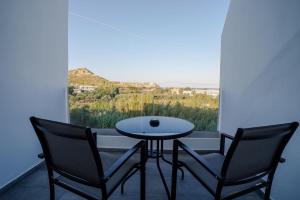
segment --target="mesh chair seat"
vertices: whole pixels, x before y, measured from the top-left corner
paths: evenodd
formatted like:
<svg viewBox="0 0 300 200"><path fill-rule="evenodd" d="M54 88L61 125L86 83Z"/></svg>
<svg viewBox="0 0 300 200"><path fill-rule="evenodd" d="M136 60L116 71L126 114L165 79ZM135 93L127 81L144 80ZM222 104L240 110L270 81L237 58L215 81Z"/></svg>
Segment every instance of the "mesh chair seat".
<svg viewBox="0 0 300 200"><path fill-rule="evenodd" d="M108 181L106 185L107 189L107 192L110 192L120 181L126 174L135 165L139 162L138 157L138 155L134 155L128 160L122 166ZM79 183L71 180L62 176L57 176L56 179L79 189L84 192L96 197L99 196L99 188L96 188L82 184ZM100 152L102 161L103 168L104 172L106 171L119 159L121 154L116 153L104 152Z"/></svg>
<svg viewBox="0 0 300 200"><path fill-rule="evenodd" d="M137 153L134 155L128 160L122 166L111 178L107 183L107 191L110 192L117 184L126 174L131 168L138 163L139 163L139 153ZM112 153L108 152L101 152L101 157L103 165L104 171L104 172L108 170L112 165L115 161L117 161L121 154Z"/></svg>
<svg viewBox="0 0 300 200"><path fill-rule="evenodd" d="M108 181L106 185L107 189L107 192L109 192L113 190L113 189L120 181L126 174L135 165L139 162L138 157L139 159L139 154L133 156L128 160L122 166ZM84 192L89 194L93 196L99 196L99 188L96 188L82 184L79 183L71 180L62 176L60 176L56 177L57 180L62 181L70 185L79 189ZM120 157L122 154L107 152L100 152L102 161L103 168L104 172L108 170Z"/></svg>
<svg viewBox="0 0 300 200"><path fill-rule="evenodd" d="M218 185L217 179L211 174L200 164L194 159L190 156L185 154L179 154L178 156L178 160L184 163L186 167L190 170L198 177L215 193L216 193L217 183ZM201 157L205 159L216 171L221 172L221 171L225 157L224 155L217 153L210 153L212 154L208 154L201 156ZM263 180L258 180L246 184L242 184L233 186L224 186L222 192L221 197L223 198L230 195L230 194L238 192L246 189L253 186L262 181Z"/></svg>

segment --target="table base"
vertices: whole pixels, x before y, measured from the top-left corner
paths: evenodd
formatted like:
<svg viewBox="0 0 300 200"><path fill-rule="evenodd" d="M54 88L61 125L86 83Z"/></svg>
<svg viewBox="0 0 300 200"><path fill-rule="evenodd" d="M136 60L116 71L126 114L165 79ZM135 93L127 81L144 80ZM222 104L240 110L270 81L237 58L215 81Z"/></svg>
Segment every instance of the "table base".
<svg viewBox="0 0 300 200"><path fill-rule="evenodd" d="M163 140L156 140L156 148L154 151L153 144L153 140L149 140L148 142L147 140L147 147L148 151L147 158L152 158L156 159L156 164L162 181L166 192L169 200L171 197L169 189L167 184L160 166L160 159L161 159L165 162L170 165L173 163L165 158L163 153L164 149L163 147L164 145ZM138 168L134 170L123 180L123 181L121 185L121 192L122 194L124 193L124 189L125 183L140 169ZM182 168L181 167L177 168L180 170L181 174L182 180L184 179L184 172ZM150 144L150 148L148 148L149 142Z"/></svg>

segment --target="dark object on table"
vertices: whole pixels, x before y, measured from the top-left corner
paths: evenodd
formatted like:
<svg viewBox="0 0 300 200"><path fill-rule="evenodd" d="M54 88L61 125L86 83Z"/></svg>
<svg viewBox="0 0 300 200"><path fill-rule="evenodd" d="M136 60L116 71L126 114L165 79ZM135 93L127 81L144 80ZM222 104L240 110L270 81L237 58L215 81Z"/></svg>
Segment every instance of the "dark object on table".
<svg viewBox="0 0 300 200"><path fill-rule="evenodd" d="M140 199L145 200L145 179L146 145L144 141L138 143L119 158L117 158L112 154L105 152L98 152L95 137L89 128L32 117L30 119L43 150L43 155L39 154L39 158L44 158L47 166L50 191L50 200L55 200L55 185L59 186L87 199L99 199L106 200L116 189L128 175L134 171L140 170ZM134 159L133 156L141 149L140 159ZM97 193L93 195L89 192L93 188L98 189ZM60 176L55 176L55 172ZM105 160L105 162L100 162Z"/></svg>
<svg viewBox="0 0 300 200"><path fill-rule="evenodd" d="M286 160L280 157L285 147L300 123L296 122L290 123L268 126L242 129L238 129L235 137L225 134L221 134L220 152L209 154L202 156L198 154L180 141L175 140L173 146L173 162L171 199L176 200L176 184L178 163L188 169L195 178L213 195L215 200L227 199L231 199L265 187L264 199L269 200L271 191L272 182L278 163L282 163ZM226 155L224 155L224 150L225 138L233 140ZM182 156L182 154L178 154L179 147L190 156ZM267 179L262 179L267 175Z"/></svg>
<svg viewBox="0 0 300 200"><path fill-rule="evenodd" d="M149 123L150 125L150 126L154 127L158 127L160 123L158 119L151 119Z"/></svg>

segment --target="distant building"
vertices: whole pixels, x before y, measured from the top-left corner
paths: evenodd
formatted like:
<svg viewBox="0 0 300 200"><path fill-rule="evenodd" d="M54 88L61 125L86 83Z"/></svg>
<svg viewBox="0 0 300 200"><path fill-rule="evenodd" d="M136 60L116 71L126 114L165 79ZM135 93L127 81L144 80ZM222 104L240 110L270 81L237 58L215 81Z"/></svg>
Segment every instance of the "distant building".
<svg viewBox="0 0 300 200"><path fill-rule="evenodd" d="M179 95L180 93L180 88L171 88L170 91L172 95Z"/></svg>
<svg viewBox="0 0 300 200"><path fill-rule="evenodd" d="M185 90L181 93L185 95L193 96L193 91L191 90Z"/></svg>
<svg viewBox="0 0 300 200"><path fill-rule="evenodd" d="M200 88L202 89L198 88L195 88L191 90L196 94L204 94L216 97L217 96L219 95L219 89L215 88Z"/></svg>
<svg viewBox="0 0 300 200"><path fill-rule="evenodd" d="M152 92L156 89L154 88L144 88L143 87L142 92L146 93L148 92Z"/></svg>
<svg viewBox="0 0 300 200"><path fill-rule="evenodd" d="M78 85L80 86L75 86L74 91L74 93L78 93L89 92L94 92L96 90L96 86L86 85Z"/></svg>
<svg viewBox="0 0 300 200"><path fill-rule="evenodd" d="M219 89L217 88L170 88L170 91L172 95L178 95L182 94L185 95L192 96L196 94L203 94L211 96L216 97L219 95Z"/></svg>

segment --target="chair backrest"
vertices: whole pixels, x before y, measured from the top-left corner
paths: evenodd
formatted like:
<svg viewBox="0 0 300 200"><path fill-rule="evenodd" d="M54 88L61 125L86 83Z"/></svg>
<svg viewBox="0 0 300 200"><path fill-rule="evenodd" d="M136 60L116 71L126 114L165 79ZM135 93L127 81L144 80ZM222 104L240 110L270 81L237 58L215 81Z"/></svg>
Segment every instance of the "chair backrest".
<svg viewBox="0 0 300 200"><path fill-rule="evenodd" d="M48 170L53 170L71 179L88 185L97 186L101 185L101 178L103 175L103 170L100 157L97 150L96 143L92 135L90 128L76 126L64 123L31 117L30 120L33 126L41 144L45 158Z"/></svg>
<svg viewBox="0 0 300 200"><path fill-rule="evenodd" d="M235 137L229 149L225 158L222 170L222 174L225 178L225 183L232 184L243 181L252 180L257 177L262 176L267 174L273 169L275 170L281 157L281 155L286 145L298 126L298 122L291 123L275 125L260 127L241 129L241 128L238 129Z"/></svg>

